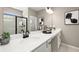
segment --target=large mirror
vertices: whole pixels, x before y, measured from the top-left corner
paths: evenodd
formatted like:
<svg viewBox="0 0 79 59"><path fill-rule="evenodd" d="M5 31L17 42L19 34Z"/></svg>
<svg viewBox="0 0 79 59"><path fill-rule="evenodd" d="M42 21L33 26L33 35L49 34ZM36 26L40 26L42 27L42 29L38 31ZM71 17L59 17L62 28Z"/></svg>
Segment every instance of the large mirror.
<svg viewBox="0 0 79 59"><path fill-rule="evenodd" d="M11 34L16 34L26 32L27 30L31 32L32 31L42 30L44 27L45 26L51 27L52 26L52 22L51 24L52 20L51 16L52 17L50 14L46 13L45 7L22 7L14 8L8 7L10 8L4 8L3 22L3 32L9 32Z"/></svg>

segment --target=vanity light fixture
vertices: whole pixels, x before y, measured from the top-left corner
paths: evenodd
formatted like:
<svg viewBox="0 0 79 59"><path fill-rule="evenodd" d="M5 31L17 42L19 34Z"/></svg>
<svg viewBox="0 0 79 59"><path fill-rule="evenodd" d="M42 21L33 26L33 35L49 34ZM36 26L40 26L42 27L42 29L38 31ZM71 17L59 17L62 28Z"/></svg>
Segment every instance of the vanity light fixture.
<svg viewBox="0 0 79 59"><path fill-rule="evenodd" d="M53 9L52 11L51 7L46 7L46 12L49 14L53 14Z"/></svg>

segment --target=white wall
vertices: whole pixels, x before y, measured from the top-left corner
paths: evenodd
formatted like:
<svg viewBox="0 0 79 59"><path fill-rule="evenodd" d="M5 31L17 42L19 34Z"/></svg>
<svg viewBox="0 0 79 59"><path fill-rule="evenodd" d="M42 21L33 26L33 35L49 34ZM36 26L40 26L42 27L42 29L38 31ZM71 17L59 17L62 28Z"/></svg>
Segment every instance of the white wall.
<svg viewBox="0 0 79 59"><path fill-rule="evenodd" d="M24 17L28 17L28 8L26 7L24 8L23 9L23 15Z"/></svg>
<svg viewBox="0 0 79 59"><path fill-rule="evenodd" d="M9 7L4 7L4 13L13 14L13 15L22 16L22 14L23 12L17 9L16 9Z"/></svg>

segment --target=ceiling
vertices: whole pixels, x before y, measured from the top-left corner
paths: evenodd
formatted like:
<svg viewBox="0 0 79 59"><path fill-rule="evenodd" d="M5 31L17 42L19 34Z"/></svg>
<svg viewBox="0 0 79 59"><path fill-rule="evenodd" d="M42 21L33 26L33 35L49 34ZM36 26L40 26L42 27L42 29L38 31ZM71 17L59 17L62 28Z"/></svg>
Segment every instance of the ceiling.
<svg viewBox="0 0 79 59"><path fill-rule="evenodd" d="M28 7L31 9L35 11L39 11L43 9L45 9L45 7Z"/></svg>
<svg viewBox="0 0 79 59"><path fill-rule="evenodd" d="M45 7L13 7L13 8L23 11L24 9L28 9L29 8L35 11L39 11L43 9L45 9Z"/></svg>

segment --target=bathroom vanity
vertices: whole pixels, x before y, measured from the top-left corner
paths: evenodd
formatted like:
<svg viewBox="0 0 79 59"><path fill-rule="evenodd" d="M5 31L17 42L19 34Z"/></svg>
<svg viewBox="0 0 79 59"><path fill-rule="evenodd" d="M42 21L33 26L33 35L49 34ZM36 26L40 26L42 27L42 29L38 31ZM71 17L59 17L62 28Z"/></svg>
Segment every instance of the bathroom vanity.
<svg viewBox="0 0 79 59"><path fill-rule="evenodd" d="M60 43L60 39L59 38L60 35L59 35L61 33L61 29L52 30L52 33L51 34L43 34L42 31L33 31L33 32L30 32L29 37L28 38L22 38L23 37L23 34L14 34L14 35L11 35L10 43L6 45L2 45L2 46L0 46L0 52L49 52L52 51L54 48L55 50L59 48L59 45L60 45L59 43ZM54 42L54 41L56 41ZM52 44L54 44L52 45ZM57 39L56 38L57 38ZM53 46L54 45L54 46Z"/></svg>

